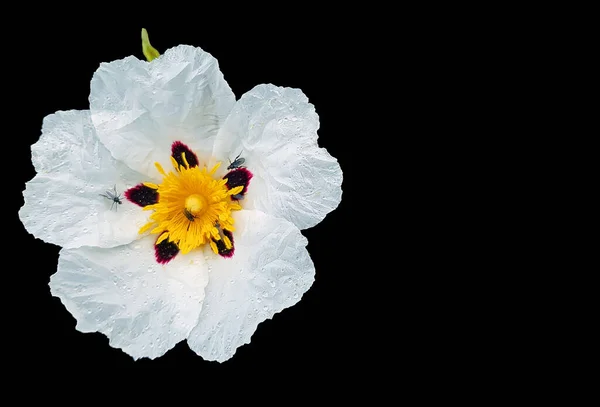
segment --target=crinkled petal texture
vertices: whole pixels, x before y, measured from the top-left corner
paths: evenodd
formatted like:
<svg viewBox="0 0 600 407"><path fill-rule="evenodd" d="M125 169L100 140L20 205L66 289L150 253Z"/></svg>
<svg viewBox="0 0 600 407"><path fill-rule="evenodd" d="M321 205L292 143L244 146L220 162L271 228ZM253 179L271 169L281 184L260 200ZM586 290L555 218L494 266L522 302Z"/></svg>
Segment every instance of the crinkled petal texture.
<svg viewBox="0 0 600 407"><path fill-rule="evenodd" d="M102 64L92 77L90 99L92 119L100 138L115 158L121 160L132 168L153 178L160 177L153 162L170 163L171 143L178 141L185 143L198 155L201 161L209 157L202 154L210 154L218 131L235 102L235 97L219 69L217 60L199 48L181 45L168 50L158 58L148 63L133 57Z"/></svg>
<svg viewBox="0 0 600 407"><path fill-rule="evenodd" d="M234 107L217 137L213 154L217 159L234 158L240 151L247 167L255 174L245 198L244 208L259 210L289 220L301 229L312 227L322 221L326 215L337 207L341 199L342 172L337 160L317 144L319 120L314 107L300 90L269 85L259 85L243 95Z"/></svg>
<svg viewBox="0 0 600 407"><path fill-rule="evenodd" d="M85 247L74 249L61 249L57 271L51 278L50 285L52 294L60 299L77 321L77 329L82 332L101 332L107 336L112 347L119 348L136 359L144 357L155 358L162 355L187 336L196 323L201 310L205 287L208 281L208 270L202 252L177 257L164 267L155 261L153 246L155 238L146 237L128 245L107 249Z"/></svg>
<svg viewBox="0 0 600 407"><path fill-rule="evenodd" d="M261 212L243 210L234 215L236 228L235 237L235 254L230 260L208 255L209 277L203 309L198 324L191 332L188 341L190 348L207 360L225 361L233 356L239 346L248 343L258 324L284 309L297 303L314 281L315 269L306 247L307 241L296 226L282 218L276 218Z"/></svg>
<svg viewBox="0 0 600 407"><path fill-rule="evenodd" d="M37 174L27 185L23 193L25 202L18 214L26 229L36 237L48 242L68 248L88 246L111 247L131 242L139 237L138 229L147 222L149 214L124 199L118 204L100 195L116 187L117 192L122 194L124 190L147 178L116 161L98 139L91 123L89 111L73 111L58 111L44 118L40 139L32 147L32 161Z"/></svg>

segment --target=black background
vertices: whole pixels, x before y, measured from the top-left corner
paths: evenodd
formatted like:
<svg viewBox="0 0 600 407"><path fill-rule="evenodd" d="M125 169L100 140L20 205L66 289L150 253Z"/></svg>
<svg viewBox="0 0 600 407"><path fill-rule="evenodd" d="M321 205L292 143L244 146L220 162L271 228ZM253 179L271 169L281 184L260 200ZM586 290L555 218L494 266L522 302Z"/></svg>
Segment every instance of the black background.
<svg viewBox="0 0 600 407"><path fill-rule="evenodd" d="M368 212L385 208L369 206L376 195L362 179L372 157L358 150L364 147L365 127L375 120L371 112L375 102L373 78L368 70L372 59L367 56L368 40L360 26L352 24L333 26L330 19L319 20L317 13L307 13L295 19L252 17L235 21L199 15L180 21L174 13L158 13L152 22L130 19L105 18L95 22L76 17L53 19L16 28L11 34L21 39L9 50L15 62L9 72L15 83L10 84L10 100L14 105L12 133L3 136L10 139L11 168L13 189L9 200L10 226L10 247L13 266L4 266L9 278L10 349L17 356L19 366L42 367L71 366L87 369L102 367L191 367L209 372L216 371L271 369L284 373L292 370L317 369L321 372L343 372L362 364L378 352L369 339L382 334L375 326L375 313L368 298L374 273L390 273L390 269L372 262L380 253L370 233ZM136 361L120 350L111 348L106 337L99 333L81 333L75 330L75 320L57 298L51 296L48 285L50 276L56 271L59 247L36 239L25 230L17 216L18 209L23 205L22 189L35 174L31 161L30 146L38 140L43 117L58 110L87 109L90 79L99 64L133 55L142 59L140 31L143 26L148 29L152 45L161 52L180 44L199 46L217 58L222 72L237 98L258 84L265 83L300 88L315 106L320 118L319 143L338 159L344 174L343 195L340 206L315 227L302 232L309 240L308 248L316 268L316 281L300 302L259 325L250 343L239 348L233 358L222 364L205 361L189 349L185 341L155 360L143 359Z"/></svg>

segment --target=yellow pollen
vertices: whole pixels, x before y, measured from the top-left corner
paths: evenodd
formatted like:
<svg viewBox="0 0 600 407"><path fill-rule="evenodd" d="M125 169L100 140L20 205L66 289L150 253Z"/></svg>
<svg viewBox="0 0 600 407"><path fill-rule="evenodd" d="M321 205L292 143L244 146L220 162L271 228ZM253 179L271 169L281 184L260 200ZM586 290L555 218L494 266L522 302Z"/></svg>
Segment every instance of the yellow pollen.
<svg viewBox="0 0 600 407"><path fill-rule="evenodd" d="M230 196L241 192L244 187L238 187L227 190L226 181L212 177L221 162L217 163L210 171L206 168L190 167L186 157L182 154L183 165L179 165L176 160L171 157L171 161L176 171L165 172L161 165L155 162L156 169L164 176L161 184L145 183L146 186L157 189L159 201L142 209L154 212L150 215L150 222L140 229L140 234L148 231L152 234L158 234L157 243L165 241L175 242L183 255L207 243L214 252L218 254L218 249L213 239L222 240L229 250L232 246L231 241L225 236L221 235L218 228L230 231L234 231L232 212L241 209L240 205L232 201Z"/></svg>

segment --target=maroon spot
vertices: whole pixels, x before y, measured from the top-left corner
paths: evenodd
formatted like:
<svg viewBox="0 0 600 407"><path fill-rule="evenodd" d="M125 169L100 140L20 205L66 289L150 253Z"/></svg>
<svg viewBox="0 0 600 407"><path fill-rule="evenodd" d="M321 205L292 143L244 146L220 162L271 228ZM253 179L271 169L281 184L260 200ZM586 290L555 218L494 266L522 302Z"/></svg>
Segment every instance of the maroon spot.
<svg viewBox="0 0 600 407"><path fill-rule="evenodd" d="M213 239L217 246L219 256L220 255L226 258L230 258L233 256L234 252L234 243L233 236L231 232L226 230L223 230L223 234L229 238L232 244L232 245L231 249L227 249L225 243L221 240L222 239L218 240Z"/></svg>
<svg viewBox="0 0 600 407"><path fill-rule="evenodd" d="M223 178L227 178L226 188L231 189L237 187L242 186L244 187L242 191L236 195L237 199L233 197L231 199L238 200L246 194L250 180L252 179L253 175L248 169L243 167L244 168L237 168L233 170L226 174Z"/></svg>
<svg viewBox="0 0 600 407"><path fill-rule="evenodd" d="M184 144L179 141L175 141L172 145L172 156L177 162L181 166L186 167L184 162L182 158L182 153L185 153L185 156L190 168L198 166L199 161L195 153L192 152L187 145Z"/></svg>
<svg viewBox="0 0 600 407"><path fill-rule="evenodd" d="M125 191L125 197L130 201L142 207L153 204L157 203L159 199L159 195L157 190L149 187L142 184L140 184Z"/></svg>
<svg viewBox="0 0 600 407"><path fill-rule="evenodd" d="M158 263L162 264L166 264L175 257L179 253L179 249L175 243L171 242L167 239L155 245L155 256Z"/></svg>

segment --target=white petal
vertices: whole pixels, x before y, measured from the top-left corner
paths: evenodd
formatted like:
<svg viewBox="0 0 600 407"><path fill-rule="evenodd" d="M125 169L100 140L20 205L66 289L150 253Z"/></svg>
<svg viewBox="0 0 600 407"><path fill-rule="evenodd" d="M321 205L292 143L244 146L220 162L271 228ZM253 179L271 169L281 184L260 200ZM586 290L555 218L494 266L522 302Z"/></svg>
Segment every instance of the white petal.
<svg viewBox="0 0 600 407"><path fill-rule="evenodd" d="M196 323L201 310L205 287L208 281L207 268L202 251L183 256L179 254L166 265L160 265L155 261L153 244L157 237L150 236L127 245L109 249L91 248L61 249L57 271L51 278L50 285L52 295L59 297L67 309L77 320L77 329L82 332L100 332L107 336L112 347L121 349L135 359L143 357L154 358L162 355L186 337Z"/></svg>
<svg viewBox="0 0 600 407"><path fill-rule="evenodd" d="M337 207L341 199L342 172L337 160L317 144L319 119L314 107L300 90L269 85L260 85L243 95L236 104L217 137L213 155L226 163L242 151L242 157L246 160L244 164L253 174L244 202L244 208L257 209L288 220L301 229L309 228L319 223L326 215Z"/></svg>
<svg viewBox="0 0 600 407"><path fill-rule="evenodd" d="M150 62L141 61L134 57L129 57L109 63L103 63L95 73L91 83L90 106L94 124L102 141L115 157L123 161L133 169L151 176L159 176L153 163L159 161L165 168L170 167L171 144L175 141L180 141L188 145L198 156L201 162L211 153L216 133L235 102L235 97L219 69L217 60L199 48L179 46L168 50L158 58Z"/></svg>
<svg viewBox="0 0 600 407"><path fill-rule="evenodd" d="M32 159L37 175L27 183L23 193L25 202L19 213L20 218L27 230L36 237L48 242L68 248L88 246L111 247L128 243L138 238L138 229L146 223L150 213L124 199L120 205L100 195L116 187L117 192L122 194L124 190L148 179L114 159L98 139L91 123L89 111L73 111L58 112L44 118L41 137L32 147Z"/></svg>
<svg viewBox="0 0 600 407"><path fill-rule="evenodd" d="M234 234L235 251L233 257L226 259L210 253L207 257L210 270L204 306L197 325L190 334L188 341L190 348L207 360L224 361L232 357L238 347L249 342L258 324L286 308L296 304L313 283L315 272L314 266L306 248L307 240L293 224L280 218L273 217L258 211L240 211L234 215L236 230Z"/></svg>

